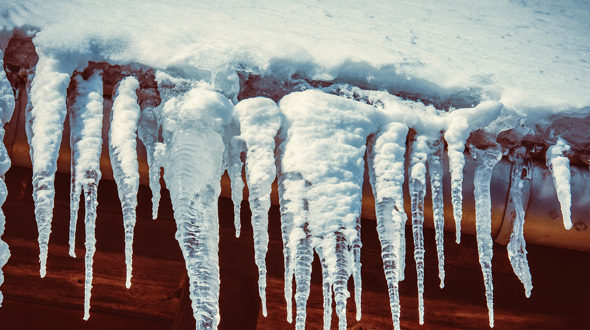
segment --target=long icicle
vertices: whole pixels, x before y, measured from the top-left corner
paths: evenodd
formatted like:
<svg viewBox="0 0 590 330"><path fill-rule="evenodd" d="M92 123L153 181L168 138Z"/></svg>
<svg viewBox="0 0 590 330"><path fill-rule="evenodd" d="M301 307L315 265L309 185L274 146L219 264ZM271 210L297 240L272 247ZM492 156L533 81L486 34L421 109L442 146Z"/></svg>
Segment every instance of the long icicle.
<svg viewBox="0 0 590 330"><path fill-rule="evenodd" d="M131 284L134 229L136 220L137 194L139 186L139 178L136 145L138 120L140 115L140 110L136 94L139 84L137 78L129 76L123 79L117 87L111 114L111 127L109 133L109 154L113 171L113 176L117 185L119 198L121 202L125 235L126 288L130 288Z"/></svg>
<svg viewBox="0 0 590 330"><path fill-rule="evenodd" d="M70 129L71 163L70 208L69 251L70 256L75 257L75 243L76 227L82 187L86 184L85 177L92 171L99 173L102 142L103 104L103 83L100 71L95 73L85 81L80 75L76 75L74 79L76 83L77 92L74 96L75 100L69 105L68 110Z"/></svg>
<svg viewBox="0 0 590 330"><path fill-rule="evenodd" d="M410 168L409 191L411 199L412 221L412 225L414 245L414 257L416 264L417 278L419 321L420 325L424 323L424 300L423 296L424 290L424 239L423 234L424 212L424 201L426 190L426 164L428 153L427 137L423 135L418 135L413 142L410 163Z"/></svg>
<svg viewBox="0 0 590 330"><path fill-rule="evenodd" d="M383 262L383 267L387 283L393 325L395 330L400 330L400 306L399 289L401 258L405 258L401 253L401 246L405 244L402 233L405 229L405 224L407 217L404 211L403 192L402 186L405 179L404 170L406 139L408 127L399 123L391 123L384 127L376 134L369 139L367 153L369 176L375 199L375 206L377 222L377 229L381 246L381 254Z"/></svg>
<svg viewBox="0 0 590 330"><path fill-rule="evenodd" d="M566 156L566 154L571 148L567 142L561 138L558 138L557 143L549 147L546 153L546 163L552 174L553 179L558 199L560 203L562 216L565 229L568 230L572 228L571 211L571 179L570 164L569 160Z"/></svg>
<svg viewBox="0 0 590 330"><path fill-rule="evenodd" d="M10 256L10 252L8 244L1 239L5 229L5 217L1 207L4 203L6 199L8 191L3 177L10 167L11 163L7 150L3 142L1 142L0 145L0 286L3 284L4 280L2 269L7 262ZM0 141L3 141L5 131L4 130L3 126L11 120L15 106L14 95L9 81L8 81L4 70L0 70ZM3 68L3 51L0 49L0 68ZM0 290L0 308L3 300L3 295Z"/></svg>
<svg viewBox="0 0 590 330"><path fill-rule="evenodd" d="M428 168L430 179L432 201L433 217L438 260L438 265L440 284L440 288L444 288L445 271L444 266L444 212L443 189L443 160L444 142L441 135L440 135L428 141L429 146L431 150L428 157Z"/></svg>
<svg viewBox="0 0 590 330"><path fill-rule="evenodd" d="M45 278L48 252L48 246L51 229L54 201L54 181L60 144L62 139L63 125L67 113L66 100L67 90L75 64L71 63L65 65L52 57L39 53L39 61L36 68L35 76L32 82L30 96L32 108L26 110L26 130L30 147L30 152L33 169L33 198L35 205L35 214L38 230L38 238L40 253L39 257L40 263L40 276Z"/></svg>
<svg viewBox="0 0 590 330"><path fill-rule="evenodd" d="M527 258L526 242L524 236L524 232L525 214L522 196L523 192L523 188L525 180L530 180L531 171L530 158L526 156L527 151L526 147L519 147L512 150L509 157L512 163L510 196L509 197L513 204L515 212L513 226L509 242L507 246L508 256L514 272L523 284L525 291L525 296L530 298L532 287L532 280Z"/></svg>
<svg viewBox="0 0 590 330"><path fill-rule="evenodd" d="M244 182L242 177L243 163L241 155L246 149L244 141L238 135L231 138L229 145L229 157L228 172L231 182L231 197L234 209L234 225L236 238L240 237L241 231L241 203L243 199Z"/></svg>
<svg viewBox="0 0 590 330"><path fill-rule="evenodd" d="M484 280L489 318L489 324L493 329L494 323L493 296L492 265L493 247L493 242L491 234L491 201L490 188L492 173L494 167L502 157L502 150L498 147L492 147L485 149L479 149L474 146L470 146L470 152L476 163L474 178L474 192L476 212L476 234L480 263Z"/></svg>
<svg viewBox="0 0 590 330"><path fill-rule="evenodd" d="M259 270L259 293L262 304L262 310L263 316L267 317L266 296L266 257L269 239L268 232L268 212L270 208L270 198L272 182L276 179L276 167L274 159L275 137L281 125L281 115L276 103L270 99L262 97L257 97L244 100L238 103L234 110L240 122L241 137L246 144L247 151L246 156L246 174L249 191L249 201L252 212L251 220L253 231L256 264Z"/></svg>

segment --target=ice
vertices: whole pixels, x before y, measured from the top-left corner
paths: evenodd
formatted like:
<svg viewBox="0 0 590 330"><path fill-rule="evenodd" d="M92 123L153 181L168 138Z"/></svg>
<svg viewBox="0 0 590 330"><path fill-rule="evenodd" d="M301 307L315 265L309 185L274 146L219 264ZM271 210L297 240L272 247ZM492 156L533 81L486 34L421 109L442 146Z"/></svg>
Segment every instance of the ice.
<svg viewBox="0 0 590 330"><path fill-rule="evenodd" d="M428 169L430 178L432 201L433 217L437 250L440 285L441 288L444 288L444 280L445 276L444 263L444 212L443 189L443 160L444 142L441 135L440 135L428 141L430 152L428 156Z"/></svg>
<svg viewBox="0 0 590 330"><path fill-rule="evenodd" d="M244 182L242 176L243 162L241 158L241 154L246 151L245 141L237 135L230 139L229 150L229 157L228 172L231 182L231 197L234 208L234 225L236 238L240 237L241 227L241 204L243 197Z"/></svg>
<svg viewBox="0 0 590 330"><path fill-rule="evenodd" d="M30 97L32 108L27 109L26 116L26 130L30 148L30 154L33 167L33 198L35 205L35 214L38 230L38 238L40 253L40 276L45 278L49 239L51 231L51 224L54 202L54 180L60 143L62 138L63 124L67 113L66 100L66 93L75 64L69 62L65 64L50 56L40 53L35 75L31 85Z"/></svg>
<svg viewBox="0 0 590 330"><path fill-rule="evenodd" d="M186 92L172 90L168 92L170 97L165 103L162 109L163 136L165 147L157 147L164 150L163 164L165 181L169 190L177 226L176 236L185 259L189 280L190 296L197 329L216 329L219 322L219 275L218 246L219 240L218 201L225 149L223 138L227 126L231 122L233 106L226 97L213 91L206 84L196 84Z"/></svg>
<svg viewBox="0 0 590 330"><path fill-rule="evenodd" d="M463 180L463 170L465 163L464 154L465 144L471 132L487 125L498 117L502 108L502 103L491 101L485 101L472 108L464 108L455 110L447 116L448 125L445 131L444 137L447 143L447 152L449 163L449 169L451 176L451 196L456 229L456 243L460 243L462 212L462 202L463 194L462 190Z"/></svg>
<svg viewBox="0 0 590 330"><path fill-rule="evenodd" d="M75 258L75 237L80 199L82 188L87 189L90 185L97 186L98 182L91 177L100 177L100 159L102 148L103 100L103 88L102 73L97 71L85 81L80 75L75 75L76 90L75 99L68 109L70 128L71 166L70 217L69 254Z"/></svg>
<svg viewBox="0 0 590 330"><path fill-rule="evenodd" d="M476 212L476 236L480 263L483 274L489 318L489 325L493 328L494 324L493 297L492 266L493 246L491 227L492 223L491 218L491 203L490 186L493 168L502 157L502 150L498 147L490 147L486 149L479 149L471 145L470 152L476 163L474 178L474 193Z"/></svg>
<svg viewBox="0 0 590 330"><path fill-rule="evenodd" d="M368 141L367 157L370 180L375 198L375 208L377 220L377 229L381 246L381 253L383 261L383 267L387 282L393 325L395 330L400 330L400 312L399 281L401 280L400 265L405 256L401 247L405 245L405 224L407 217L404 210L403 190L402 186L405 180L404 169L406 144L406 138L408 131L408 127L399 123L391 123L384 127Z"/></svg>
<svg viewBox="0 0 590 330"><path fill-rule="evenodd" d="M330 281L339 322L339 329L346 329L346 300L350 296L347 283L355 268L355 245L359 233L358 222L361 204L365 146L368 135L375 131L380 119L377 109L365 104L314 90L288 94L280 101L279 106L285 117L279 136L281 142L278 148L279 189L283 227L284 251L291 257L285 258L286 280L286 300L290 301L290 292L287 286L293 273L298 287L295 296L297 313L296 329L305 328L305 308L309 292L309 283L314 248L327 268L324 283Z"/></svg>
<svg viewBox="0 0 590 330"><path fill-rule="evenodd" d="M125 234L126 288L131 287L132 267L133 240L136 218L137 196L139 185L139 177L136 145L138 120L140 116L140 109L137 99L137 91L140 82L134 77L130 76L124 78L117 86L111 113L111 127L109 133L109 154L113 171L113 176L117 185L118 193L121 204Z"/></svg>
<svg viewBox="0 0 590 330"><path fill-rule="evenodd" d="M571 190L570 183L571 177L569 164L569 160L566 155L571 148L567 142L561 138L558 138L555 144L548 148L546 154L546 163L552 174L557 196L561 206L561 211L565 229L570 230L572 227L571 212Z"/></svg>
<svg viewBox="0 0 590 330"><path fill-rule="evenodd" d="M5 217L1 207L5 202L8 192L4 180L4 176L10 167L11 162L4 143L0 143L0 287L4 281L4 276L1 268L6 264L10 256L10 251L7 243L1 239L5 229ZM15 105L14 95L10 84L6 77L5 71L0 69L0 141L3 141L5 131L3 127L11 119ZM3 52L0 48L0 67L3 67ZM0 308L3 300L3 295L0 290Z"/></svg>
<svg viewBox="0 0 590 330"><path fill-rule="evenodd" d="M262 315L267 316L266 299L266 254L268 250L268 212L271 204L270 197L272 183L276 177L276 169L274 156L275 142L275 137L281 125L281 114L275 102L270 99L262 97L243 100L235 106L235 112L240 121L241 136L246 146L246 174L249 191L249 201L252 214L251 219L253 231L256 264L259 270L259 292L262 303Z"/></svg>
<svg viewBox="0 0 590 330"><path fill-rule="evenodd" d="M158 215L158 211L160 198L160 172L161 166L157 161L155 154L156 150L155 149L156 144L159 140L159 135L160 125L158 115L156 110L157 102L157 97L154 95L148 95L142 103L140 100L141 115L139 119L137 133L139 137L146 149L146 153L149 170L149 184L152 194L152 218L156 219Z"/></svg>
<svg viewBox="0 0 590 330"><path fill-rule="evenodd" d="M510 262L515 273L524 286L526 298L530 297L532 288L532 280L527 258L526 241L525 243L524 232L525 214L522 195L525 180L530 180L530 173L531 169L530 158L526 156L527 151L527 147L519 147L512 150L510 156L510 160L512 164L510 199L515 210L513 226L507 249Z"/></svg>
<svg viewBox="0 0 590 330"><path fill-rule="evenodd" d="M424 301L423 297L424 289L424 239L423 234L424 212L424 201L426 190L426 162L430 149L428 145L428 137L424 135L417 135L412 144L410 159L409 193L411 198L412 224L414 247L414 257L416 264L417 277L419 321L420 325L424 323Z"/></svg>

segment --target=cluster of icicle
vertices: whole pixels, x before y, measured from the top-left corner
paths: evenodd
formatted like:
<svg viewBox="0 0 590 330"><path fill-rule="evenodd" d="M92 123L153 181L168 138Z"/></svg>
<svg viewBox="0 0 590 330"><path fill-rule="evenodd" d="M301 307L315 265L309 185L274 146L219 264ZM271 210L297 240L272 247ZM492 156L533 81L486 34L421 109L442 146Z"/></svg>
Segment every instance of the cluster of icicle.
<svg viewBox="0 0 590 330"><path fill-rule="evenodd" d="M158 211L160 170L164 168L164 179L170 194L177 226L177 238L186 262L192 302L197 329L216 329L219 322L218 202L221 175L227 170L231 179L236 221L236 237L240 234L239 214L243 188L242 169L245 164L254 235L255 261L259 271L259 290L264 316L266 312L266 255L268 247L268 214L272 182L277 178L280 203L288 322L292 322L293 277L295 281L295 329L304 329L314 253L318 255L322 270L324 309L324 329L330 329L334 301L340 329L346 329L347 282L353 276L357 321L361 316L360 218L365 154L368 162L369 176L376 202L377 224L394 328L400 329L399 282L404 279L406 247L405 228L407 220L402 186L408 173L414 253L418 278L419 322L424 323L424 201L429 173L438 256L440 287L444 286L443 152L446 140L451 180L451 196L459 243L462 203L462 188L465 144L471 132L487 125L499 116L503 104L487 100L475 107L444 112L418 102L404 100L385 92L367 91L345 85L290 93L277 104L268 98L260 97L240 101L209 83L171 76L157 71L158 95L142 92L137 78L130 74L115 85L110 121L109 154L123 212L127 288L131 286L133 233L135 225L138 187L137 138L141 139L147 150L154 219ZM84 320L89 317L98 191L103 123L103 74L98 70L84 78L69 66L42 52L29 93L31 102L27 110L27 128L33 165L33 195L39 234L41 277L45 276L54 194L53 185L64 120L69 114L72 157L70 255L75 258L75 234L80 195L84 193L85 209L84 221L86 238ZM493 168L504 153L498 146L482 149L471 146L470 151L476 162L475 187L477 239L491 326L493 322L492 252L490 182ZM547 151L547 164L553 173L566 227L571 228L568 147L564 140L559 141ZM529 297L532 286L523 235L524 213L521 198L515 193L516 220L508 249L511 262ZM3 74L0 78L0 102L3 124L8 121L14 107L10 85ZM4 174L10 164L4 147L0 151L0 174ZM410 128L417 133L410 138L409 169L405 168L406 145ZM516 173L522 169L523 153L511 155ZM0 266L9 258L6 243L0 241ZM68 100L66 93L72 79L75 87ZM0 201L4 200L7 190L2 182ZM138 101L138 92L148 96ZM0 217L0 235L5 224Z"/></svg>

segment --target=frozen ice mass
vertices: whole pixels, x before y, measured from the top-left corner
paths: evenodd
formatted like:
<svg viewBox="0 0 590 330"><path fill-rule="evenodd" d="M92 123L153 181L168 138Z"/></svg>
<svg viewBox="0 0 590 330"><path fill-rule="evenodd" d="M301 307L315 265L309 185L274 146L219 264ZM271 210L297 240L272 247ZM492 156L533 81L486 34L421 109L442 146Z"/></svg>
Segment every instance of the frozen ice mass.
<svg viewBox="0 0 590 330"><path fill-rule="evenodd" d="M399 294L400 283L405 279L406 225L411 226L416 271L419 323L428 325L428 310L424 303L425 248L423 230L426 196L430 194L436 238L439 285L445 287L444 230L455 232L456 244L461 242L461 223L474 222L490 326L494 327L490 180L499 160L512 163L510 196L516 210L508 250L510 262L528 297L533 288L524 235L523 172L534 157L543 159L552 175L565 229L572 228L570 163L579 162L588 141L553 122L590 116L590 2L568 0L559 2L495 1L408 2L300 1L278 5L274 1L195 3L183 5L159 1L4 1L0 4L0 64L12 38L30 38L39 60L26 75L27 85L23 88L11 84L4 69L0 71L0 121L5 126L14 113L16 92L27 94L26 128L33 171L33 196L38 230L40 277L46 276L55 191L54 182L65 119L69 119L71 155L70 255L76 258L75 239L81 193L85 211L85 278L84 319L91 317L91 298L98 189L101 176L100 159L105 142L122 207L127 289L132 285L132 257L139 180L137 151L139 138L146 150L154 220L158 215L161 176L170 195L177 227L176 237L185 260L196 329L217 329L219 322L219 233L218 204L224 172L230 176L236 236L240 237L240 206L247 186L251 217L262 314L266 316L266 257L269 242L268 219L273 181L277 183L280 208L287 318L298 329L305 329L313 259L321 263L325 329L330 329L334 305L339 329L347 329L346 305L353 296L357 320L361 319L361 205L366 168L375 201L375 213L393 326L397 330L403 317ZM462 216L466 157L475 160L475 219ZM0 206L8 194L3 178L11 163L4 144L0 146ZM1 268L10 258L9 246L0 239L0 285L4 281ZM444 176L450 176L450 195L445 195ZM7 220L0 211L0 238ZM445 228L445 217L454 219L455 228ZM106 90L106 75L116 82ZM445 215L445 201L452 205Z"/></svg>

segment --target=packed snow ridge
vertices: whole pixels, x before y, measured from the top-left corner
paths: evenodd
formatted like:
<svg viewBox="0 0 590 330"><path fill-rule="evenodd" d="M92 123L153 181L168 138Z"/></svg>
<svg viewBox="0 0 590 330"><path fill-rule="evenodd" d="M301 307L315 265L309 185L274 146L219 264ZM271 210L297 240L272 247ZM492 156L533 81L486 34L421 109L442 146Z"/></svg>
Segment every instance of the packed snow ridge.
<svg viewBox="0 0 590 330"><path fill-rule="evenodd" d="M40 276L45 277L55 192L53 186L65 118L70 120L71 170L70 256L75 257L75 233L80 197L84 193L86 243L84 319L89 319L95 245L96 212L102 142L104 97L112 98L108 139L109 155L123 211L125 239L126 287L131 287L133 242L138 184L137 138L146 147L154 219L158 212L161 171L172 202L177 228L176 236L185 260L197 329L216 329L219 323L219 224L217 210L221 176L227 171L232 182L236 236L241 235L239 218L244 186L242 172L245 167L252 221L260 300L266 317L266 261L271 184L277 179L281 215L287 318L298 329L305 329L313 258L317 255L321 265L325 330L331 327L333 302L341 330L347 328L348 279L353 278L357 321L361 318L361 206L365 159L375 200L377 225L394 329L400 329L401 314L399 284L404 278L406 247L405 226L411 222L417 278L419 324L427 323L424 302L424 206L429 176L435 226L440 286L444 287L444 199L452 201L457 244L460 240L461 221L475 221L490 327L494 326L490 182L494 167L506 155L513 164L513 197L516 215L508 249L511 264L529 297L532 287L523 233L525 213L520 193L523 184L516 179L533 156L527 143L545 151L546 164L553 176L566 230L571 228L570 162L589 139L571 134L554 120L590 116L590 101L582 84L573 83L590 75L587 63L566 51L586 51L584 42L554 48L549 40L537 50L559 49L565 59L550 67L566 79L552 84L571 88L557 92L540 84L538 93L521 89L532 81L546 81L524 66L526 74L514 75L516 65L498 69L498 77L492 77L496 64L481 60L477 50L466 54L448 54L452 65L438 64L420 44L428 42L425 31L419 29L406 49L394 51L386 40L360 51L358 61L346 46L343 52L325 51L331 47L342 50L345 44L330 35L319 36L331 41L317 49L314 36L276 30L254 51L234 48L246 36L259 35L249 27L231 36L191 23L185 27L212 33L203 40L175 43L178 31L168 29L181 21L194 22L196 8L181 9L165 4L168 14L155 16L131 5L96 6L88 24L82 22L86 9L57 2L52 8L43 3L21 4L9 1L0 20L0 60L6 59L6 71L0 71L0 118L3 125L9 121L15 108L14 93L27 95L26 128L33 167L33 194L39 237ZM466 156L475 159L475 219L463 219L463 176ZM559 35L589 23L567 9L550 22ZM484 75L458 74L458 85L449 78L462 70L466 60L478 58ZM303 47L283 52L269 45L293 35ZM442 195L445 150L451 182L451 198ZM11 162L3 144L0 148L0 177L8 170ZM368 40L360 21L351 20L361 31L346 37L347 42ZM34 64L15 63L29 43ZM7 244L0 240L0 266L5 265L10 254ZM264 16L259 24L289 25L279 19ZM350 11L334 8L335 19L347 21ZM156 30L142 34L147 18L152 18ZM409 186L410 211L405 210L404 184ZM81 27L66 37L64 32L69 23ZM0 205L6 197L6 186L0 179ZM517 14L535 9L510 4ZM307 1L290 5L305 14ZM409 17L412 11L402 5L394 10ZM224 12L223 4L199 9ZM122 19L120 14L135 11L134 19ZM4 216L0 211L0 237L4 230ZM247 7L237 15L256 15ZM105 34L98 34L92 24L100 24ZM465 21L458 17L446 21L457 24ZM376 33L384 40L400 38ZM475 9L464 3L463 14ZM321 54L311 58L301 55L307 52ZM266 31L273 31L273 26L257 26ZM500 33L480 28L479 33ZM405 58L414 51L420 58ZM15 68L22 83L15 83ZM198 48L211 43L218 48ZM502 47L520 44L518 39ZM569 104L557 95L569 96Z"/></svg>

